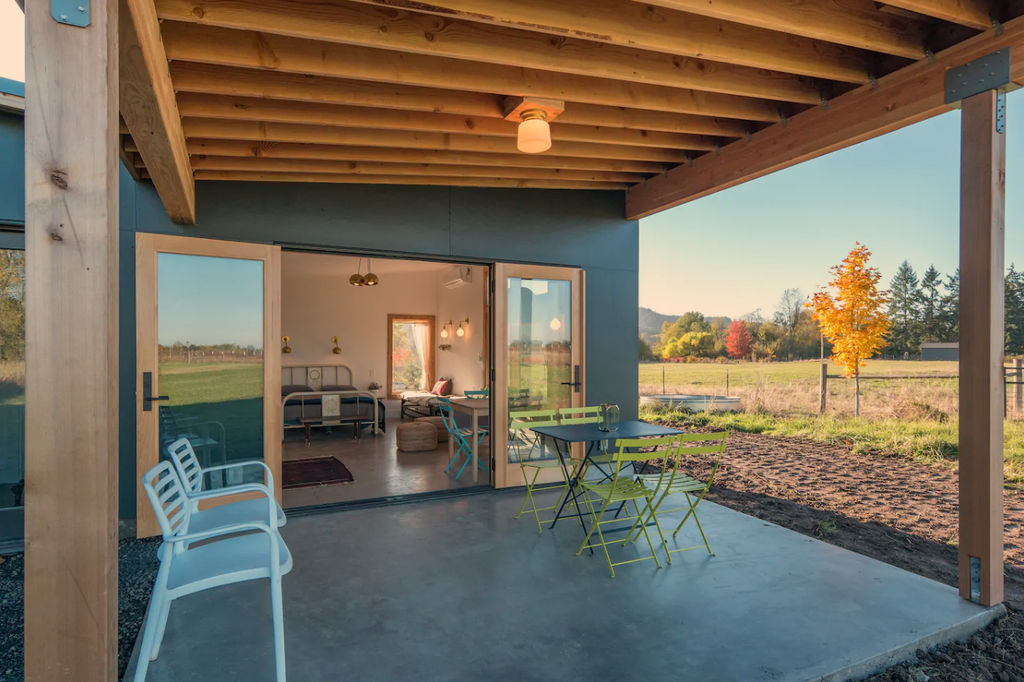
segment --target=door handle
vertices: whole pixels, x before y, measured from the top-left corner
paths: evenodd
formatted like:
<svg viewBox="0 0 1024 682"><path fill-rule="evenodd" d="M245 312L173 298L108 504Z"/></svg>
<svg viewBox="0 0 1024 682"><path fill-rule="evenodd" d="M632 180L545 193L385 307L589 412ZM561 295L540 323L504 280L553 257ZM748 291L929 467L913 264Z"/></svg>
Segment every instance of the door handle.
<svg viewBox="0 0 1024 682"><path fill-rule="evenodd" d="M579 365L574 365L574 381L570 382L561 382L561 385L564 385L573 387L575 393L579 393L581 385L580 378L580 369Z"/></svg>
<svg viewBox="0 0 1024 682"><path fill-rule="evenodd" d="M143 411L152 411L152 401L168 401L170 396L152 396L152 372L143 372Z"/></svg>

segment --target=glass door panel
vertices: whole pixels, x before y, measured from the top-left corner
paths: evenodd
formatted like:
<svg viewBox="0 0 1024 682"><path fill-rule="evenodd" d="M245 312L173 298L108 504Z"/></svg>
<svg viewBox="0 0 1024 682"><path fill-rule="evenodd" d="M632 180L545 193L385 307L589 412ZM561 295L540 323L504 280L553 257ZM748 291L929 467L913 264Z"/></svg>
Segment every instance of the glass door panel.
<svg viewBox="0 0 1024 682"><path fill-rule="evenodd" d="M511 414L519 411L552 410L584 405L582 312L583 276L579 269L534 266L500 265L495 268L495 380L492 392L496 419L491 423L508 425ZM494 429L495 484L498 488L523 484L517 453L508 449L508 428ZM532 458L552 458L556 456L551 448L534 451ZM558 469L541 473L556 481L560 475Z"/></svg>
<svg viewBox="0 0 1024 682"><path fill-rule="evenodd" d="M24 538L24 518L25 416L25 267L24 250L0 249L0 546L6 542L18 542Z"/></svg>
<svg viewBox="0 0 1024 682"><path fill-rule="evenodd" d="M274 473L276 494L280 501L281 416L280 327L280 247L139 233L136 237L137 478L167 456L167 446L182 437L188 438L204 468L246 460L263 460ZM208 474L204 483L207 489L264 481L261 467L249 467ZM160 532L147 497L139 485L137 496L137 533L141 538Z"/></svg>
<svg viewBox="0 0 1024 682"><path fill-rule="evenodd" d="M188 437L203 467L222 465L235 461L263 459L264 442L263 321L263 290L264 266L262 261L167 253L157 254L157 291L158 383L160 394L168 399L159 403L160 456L165 459L167 446L182 437ZM226 480L216 471L205 482L212 488L243 483L241 468L228 471ZM262 469L251 466L243 472L255 482L263 482Z"/></svg>

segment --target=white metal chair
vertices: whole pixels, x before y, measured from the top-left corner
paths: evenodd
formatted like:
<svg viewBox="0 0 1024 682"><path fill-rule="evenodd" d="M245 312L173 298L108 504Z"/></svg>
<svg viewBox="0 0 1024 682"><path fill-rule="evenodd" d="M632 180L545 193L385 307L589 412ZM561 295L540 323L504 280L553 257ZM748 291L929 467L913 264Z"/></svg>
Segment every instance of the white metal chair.
<svg viewBox="0 0 1024 682"><path fill-rule="evenodd" d="M264 462L255 460L234 463L203 469L188 438L181 438L167 447L167 451L182 483L187 497L191 500L192 523L191 530L195 533L225 525L265 519L267 504L265 497L271 500L276 511L274 525L278 527L285 525L287 519L283 510L274 497L274 485L273 474ZM247 483L204 491L205 475L211 472L258 465L263 468L266 485L255 483ZM252 499L235 501L199 511L198 504L204 495L212 492L218 497L251 492L262 493L263 497Z"/></svg>
<svg viewBox="0 0 1024 682"><path fill-rule="evenodd" d="M142 483L157 516L164 539L158 553L160 563L145 624L134 681L144 682L150 662L157 659L172 601L182 596L233 583L266 578L270 580L277 682L286 682L282 592L281 577L290 571L293 563L289 550L274 525L274 506L265 500L263 520L228 525L197 532L191 527L192 505L183 485L170 462L164 461L145 473ZM211 491L208 496L225 493ZM197 546L192 543L210 541Z"/></svg>

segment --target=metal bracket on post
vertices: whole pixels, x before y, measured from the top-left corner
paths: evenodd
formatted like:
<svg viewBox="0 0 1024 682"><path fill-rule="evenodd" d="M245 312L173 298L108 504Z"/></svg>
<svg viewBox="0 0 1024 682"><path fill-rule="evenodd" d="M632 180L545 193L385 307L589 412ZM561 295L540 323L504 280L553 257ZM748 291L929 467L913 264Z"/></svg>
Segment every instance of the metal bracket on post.
<svg viewBox="0 0 1024 682"><path fill-rule="evenodd" d="M978 557L971 556L969 559L970 581L970 601L977 603L981 603L981 563Z"/></svg>
<svg viewBox="0 0 1024 682"><path fill-rule="evenodd" d="M1013 86L1010 79L1011 59L1010 48L1004 48L946 71L945 76L945 103L956 108L961 101L990 90L997 90L1004 93Z"/></svg>
<svg viewBox="0 0 1024 682"><path fill-rule="evenodd" d="M1005 134L1006 103L1006 92L1000 92L997 94L996 109L996 132L999 134Z"/></svg>
<svg viewBox="0 0 1024 682"><path fill-rule="evenodd" d="M54 20L62 24L83 28L89 26L90 22L90 0L50 0L51 4L51 14Z"/></svg>

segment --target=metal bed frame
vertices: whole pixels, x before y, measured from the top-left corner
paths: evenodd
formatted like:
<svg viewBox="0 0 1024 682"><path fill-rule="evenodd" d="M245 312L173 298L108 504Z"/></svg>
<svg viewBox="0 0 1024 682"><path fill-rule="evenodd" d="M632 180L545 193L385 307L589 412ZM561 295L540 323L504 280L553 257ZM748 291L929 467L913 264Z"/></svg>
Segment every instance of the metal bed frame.
<svg viewBox="0 0 1024 682"><path fill-rule="evenodd" d="M373 409L373 435L379 434L379 409L378 396L368 390L338 391L328 391L318 390L325 385L352 385L354 374L348 365L282 365L282 385L302 384L315 389L311 392L307 391L291 393L282 398L282 440L284 440L285 430L292 428L304 428L304 424L286 424L284 410L290 401L297 401L304 416L305 398L316 398L322 401L322 396L357 397L357 410L360 403L359 399L364 397L370 399ZM328 415L313 426L333 426L340 423ZM342 372L347 373L347 380L341 381Z"/></svg>

